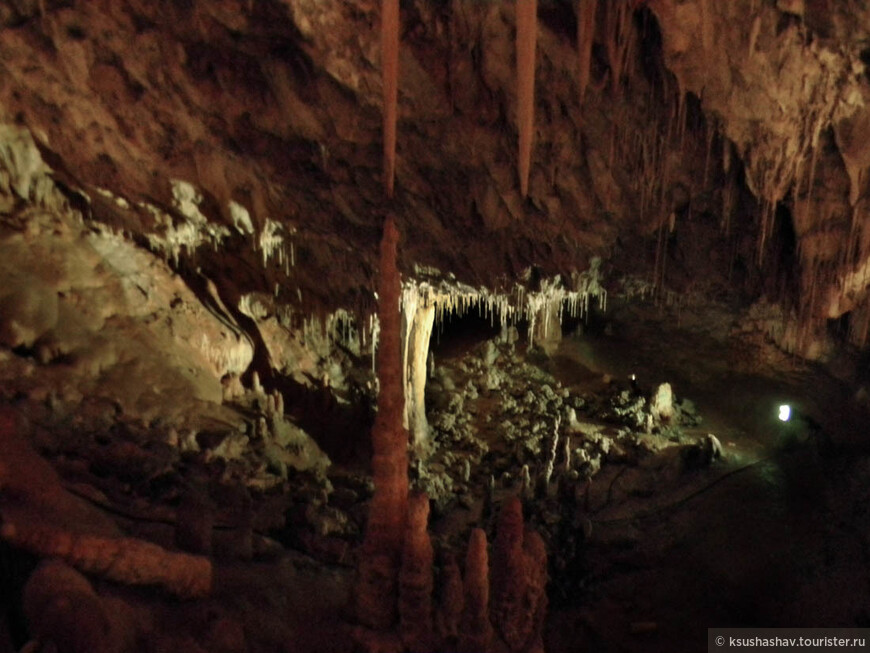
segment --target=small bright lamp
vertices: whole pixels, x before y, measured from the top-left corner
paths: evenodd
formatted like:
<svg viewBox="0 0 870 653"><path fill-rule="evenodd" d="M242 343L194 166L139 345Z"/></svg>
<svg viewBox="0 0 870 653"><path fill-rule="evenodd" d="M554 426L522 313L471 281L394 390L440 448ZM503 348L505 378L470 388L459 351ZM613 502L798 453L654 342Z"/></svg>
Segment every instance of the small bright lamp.
<svg viewBox="0 0 870 653"><path fill-rule="evenodd" d="M786 422L790 420L791 414L791 410L790 405L784 404L779 406L779 410L778 417L781 421Z"/></svg>

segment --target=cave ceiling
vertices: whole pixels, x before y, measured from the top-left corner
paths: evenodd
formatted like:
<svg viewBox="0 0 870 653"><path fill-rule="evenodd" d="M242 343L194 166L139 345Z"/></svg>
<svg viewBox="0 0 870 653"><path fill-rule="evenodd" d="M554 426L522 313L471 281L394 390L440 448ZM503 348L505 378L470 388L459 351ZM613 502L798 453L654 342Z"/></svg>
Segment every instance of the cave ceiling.
<svg viewBox="0 0 870 653"><path fill-rule="evenodd" d="M534 118L527 196L518 177L515 3L407 0L400 5L397 140L393 198L384 193L382 151L381 5L373 0L59 1L15 0L0 7L0 118L29 131L59 185L83 216L161 254L183 273L206 276L233 305L248 292L268 293L304 311L371 310L380 234L385 216L393 213L402 236L400 267L408 277L419 267L441 271L476 286L508 287L531 267L546 276L587 269L593 256L603 256L615 273L644 275L657 285L714 292L728 285L736 257L747 274L741 290L757 295L777 290L763 275L781 273L782 247L793 248L793 305L822 321L852 311L865 314L870 229L865 229L870 127L866 62L870 56L870 11L863 2L810 0L662 0L611 2L540 0L537 9ZM588 68L578 64L578 37L590 6L596 8ZM663 269L663 242L679 236L683 263ZM789 222L795 242L784 246L777 220Z"/></svg>

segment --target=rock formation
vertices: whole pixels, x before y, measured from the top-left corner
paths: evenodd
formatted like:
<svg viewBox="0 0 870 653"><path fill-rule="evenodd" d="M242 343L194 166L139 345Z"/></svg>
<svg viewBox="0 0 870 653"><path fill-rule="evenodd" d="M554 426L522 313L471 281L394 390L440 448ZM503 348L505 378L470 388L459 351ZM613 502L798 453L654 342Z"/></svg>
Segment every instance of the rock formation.
<svg viewBox="0 0 870 653"><path fill-rule="evenodd" d="M442 562L438 595L437 607L435 615L435 625L437 638L445 648L452 649L456 648L459 640L464 609L464 592L462 574L455 556L451 554L445 554Z"/></svg>
<svg viewBox="0 0 870 653"><path fill-rule="evenodd" d="M388 197L392 197L393 193L396 163L396 136L399 60L399 47L400 21L399 0L381 0L381 61L383 92L383 153L384 161L383 170L385 191Z"/></svg>
<svg viewBox="0 0 870 653"><path fill-rule="evenodd" d="M402 303L402 344L403 372L405 399L405 427L410 431L412 443L421 455L425 454L428 437L428 428L425 403L425 389L430 337L435 323L436 307L427 294L420 294L415 286L411 285L403 290Z"/></svg>
<svg viewBox="0 0 870 653"><path fill-rule="evenodd" d="M527 197L534 132L535 70L536 66L537 20L537 0L519 0L516 4L516 50L517 72L517 121L519 136L519 170L520 190L523 198Z"/></svg>
<svg viewBox="0 0 870 653"><path fill-rule="evenodd" d="M521 500L513 495L503 503L500 510L493 547L491 575L492 579L491 608L492 621L498 634L513 648L517 643L516 629L524 627L517 621L521 607L521 603L525 590L525 556L523 548L524 527Z"/></svg>
<svg viewBox="0 0 870 653"><path fill-rule="evenodd" d="M433 621L434 555L428 532L429 500L425 493L415 492L410 497L408 507L408 518L402 554L401 567L399 574L399 594L398 598L399 630L402 641L408 650L424 653L433 649L434 642Z"/></svg>
<svg viewBox="0 0 870 653"><path fill-rule="evenodd" d="M357 593L358 618L361 623L374 629L386 629L393 625L396 612L397 589L396 585L407 516L408 490L408 460L407 453L408 435L402 425L404 406L400 344L400 318L399 307L400 281L396 261L398 234L392 217L387 217L381 246L379 296L380 341L377 360L378 377L380 382L377 417L372 430L372 469L375 491L370 507L367 529L361 555Z"/></svg>
<svg viewBox="0 0 870 653"><path fill-rule="evenodd" d="M522 506L518 498L513 497L506 500L501 509L493 549L491 607L490 612L496 635L512 652L521 653L544 650L541 637L546 610L547 558L546 547L539 534L523 526Z"/></svg>
<svg viewBox="0 0 870 653"><path fill-rule="evenodd" d="M89 581L75 570L58 561L46 561L41 564L28 580L24 590L23 603L24 611L33 636L45 647L51 642L60 653L87 653L97 651L109 652L114 650L109 641L110 628L109 618Z"/></svg>
<svg viewBox="0 0 870 653"><path fill-rule="evenodd" d="M80 602L72 608L34 600L30 629L45 639L69 628L73 648L101 648L96 634L75 630L100 621L93 598L106 599L106 586L164 601L163 592L129 589L144 584L188 599L178 611L200 610L229 551L236 565L288 547L358 573L356 615L376 645L398 649L534 650L540 647L547 581L543 540L526 531L519 501L506 500L490 554L482 530L471 535L463 580L456 561L433 566L432 553L465 550L462 535L441 532L443 516L456 531L486 524L506 492L519 491L532 508L533 480L549 487L547 502L594 510L609 483L591 480L601 471L679 440L687 415L664 383L654 398L621 392L586 403L539 370L516 384L522 330L540 360L577 343L562 331L630 338L607 320L650 304L718 341L732 371L780 361L767 345L830 365L851 393L847 406L869 405L864 366L870 328L870 5L854 0L584 0L499 2L400 0L18 0L0 3L0 408L13 407L21 428L0 423L0 538L15 559L57 558L70 568L43 566L32 579L32 597L50 575ZM469 357L458 374L431 358L430 338L474 326L503 334L504 345ZM150 649L210 648L209 629L241 650L245 633L271 630L205 615L197 632L154 633ZM579 514L560 531L541 519L545 540L575 550L592 531L591 518ZM407 501L411 482L428 493L437 529L427 535L424 498ZM711 436L696 447L705 462L732 446ZM546 440L553 419L567 413L566 440ZM628 474L609 488L637 487L640 503L650 489ZM616 423L618 439L588 420ZM714 328L699 327L701 310L713 315ZM210 488L199 496L184 494L199 482Z"/></svg>
<svg viewBox="0 0 870 653"><path fill-rule="evenodd" d="M212 553L212 541L215 518L214 507L205 493L198 488L192 488L183 495L176 516L175 542L178 547L187 552L208 555Z"/></svg>
<svg viewBox="0 0 870 653"><path fill-rule="evenodd" d="M159 586L178 597L189 598L206 596L212 589L213 572L211 562L206 558L168 551L152 542L121 536L116 526L98 511L72 495L64 489L56 472L32 450L16 431L14 415L5 410L0 415L0 453L5 464L0 469L0 538L14 546L44 558L58 558L82 572L95 575L125 584Z"/></svg>
<svg viewBox="0 0 870 653"><path fill-rule="evenodd" d="M490 621L490 580L486 533L481 529L473 529L469 540L465 565L464 587L465 597L459 644L459 650L465 653L489 651L492 638L492 627Z"/></svg>
<svg viewBox="0 0 870 653"><path fill-rule="evenodd" d="M578 64L579 72L578 77L579 101L582 106L584 102L590 80L592 56L592 51L594 43L596 20L597 0L578 0L577 7L577 34Z"/></svg>
<svg viewBox="0 0 870 653"><path fill-rule="evenodd" d="M212 588L212 567L209 559L178 553L172 553L152 543L130 538L111 538L65 531L45 523L28 523L5 518L0 530L0 537L15 546L29 551L42 557L60 558L84 572L122 583L134 585L157 585L182 598L196 598L208 595Z"/></svg>

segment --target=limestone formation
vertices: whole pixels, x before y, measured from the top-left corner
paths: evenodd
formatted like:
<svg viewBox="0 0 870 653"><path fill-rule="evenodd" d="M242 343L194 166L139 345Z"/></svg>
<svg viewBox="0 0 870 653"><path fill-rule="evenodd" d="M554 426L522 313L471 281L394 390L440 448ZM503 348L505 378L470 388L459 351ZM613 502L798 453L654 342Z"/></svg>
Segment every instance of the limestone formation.
<svg viewBox="0 0 870 653"><path fill-rule="evenodd" d="M392 217L387 217L381 247L381 264L379 286L379 317L381 332L378 353L378 376L379 380L378 411L372 431L373 458L372 463L375 492L370 505L368 523L361 555L357 588L357 605L359 622L372 628L385 629L393 624L396 611L396 585L407 514L408 480L407 433L402 425L404 402L400 345L399 301L400 281L396 261L398 234Z"/></svg>
<svg viewBox="0 0 870 653"><path fill-rule="evenodd" d="M494 627L499 636L511 646L515 646L518 640L517 629L522 626L514 622L522 609L521 603L526 590L525 584L525 556L523 548L524 527L521 501L516 497L511 495L501 506L493 545L492 566L491 616Z"/></svg>
<svg viewBox="0 0 870 653"><path fill-rule="evenodd" d="M208 595L212 588L212 566L208 559L191 555L170 552L152 543L130 538L113 538L68 532L47 524L14 522L6 520L0 528L0 536L9 543L43 557L56 557L64 560L81 571L121 583L136 585L156 585L175 595L184 598L196 598Z"/></svg>
<svg viewBox="0 0 870 653"><path fill-rule="evenodd" d="M435 321L436 307L427 294L419 293L414 285L405 286L402 295L402 337L403 375L405 399L404 425L409 430L413 444L421 455L425 454L429 436L425 402L425 389L427 374L427 361L429 357L429 342Z"/></svg>
<svg viewBox="0 0 870 653"><path fill-rule="evenodd" d="M594 43L597 0L578 0L577 19L577 39L579 70L578 80L579 94L579 101L581 105L584 103L590 79L592 56L592 50Z"/></svg>
<svg viewBox="0 0 870 653"><path fill-rule="evenodd" d="M206 555L212 554L212 546L213 530L215 523L215 514L214 507L205 492L198 488L191 488L183 496L180 504L176 513L176 522L175 541L177 546L183 550L192 553Z"/></svg>
<svg viewBox="0 0 870 653"><path fill-rule="evenodd" d="M397 107L399 64L399 41L400 23L399 0L381 0L381 61L383 92L383 128L384 184L387 196L392 197L393 193L395 172Z"/></svg>
<svg viewBox="0 0 870 653"><path fill-rule="evenodd" d="M661 383L656 389L651 399L650 408L653 418L661 422L669 422L674 416L674 407L673 392L670 383Z"/></svg>
<svg viewBox="0 0 870 653"><path fill-rule="evenodd" d="M862 384L870 321L870 5L857 0L586 0L494 2L407 0L160 0L0 1L0 403L21 417L15 430L0 416L0 537L11 566L49 556L72 568L40 566L28 591L33 647L103 650L96 599L135 595L146 614L143 638L119 650L245 650L274 650L291 642L300 652L325 648L305 638L338 596L353 595L364 649L532 651L540 648L547 585L545 541L553 554L551 590L574 593L593 512L601 541L624 541L627 509L681 495L675 483L700 483L717 472L706 465L741 446L742 428L692 443L698 420L664 383L653 397L617 381L601 392L599 378L651 366L660 351L689 391L726 370L736 379L810 359L824 363L843 385ZM236 559L207 606L116 585L146 585L185 597L204 597L213 583L211 554L254 561L278 553L281 573L238 573ZM485 523L509 491L489 559L482 531L469 544L464 587L455 561L433 566L432 551L461 548L466 530ZM862 409L822 387L807 394L839 429L861 440ZM595 354L604 341L642 346L649 335L657 355L614 349L626 366ZM833 564L805 594L825 598L825 578L856 578L831 548ZM408 500L409 483L428 494L434 531L427 535L424 499ZM60 586L60 604L35 599L49 576ZM665 336L684 328L695 333L680 352L667 347ZM229 601L238 606L245 628L211 609ZM12 649L3 631L19 629L12 615L0 614L0 650ZM607 601L594 601L589 622L611 623ZM501 340L456 356L452 351L501 331ZM525 505L542 536L525 531L519 500ZM215 503L185 493L201 479ZM558 415L567 437L549 439ZM357 587L344 573L351 562L358 569ZM822 504L837 493L821 484ZM405 236L399 262L397 223Z"/></svg>
<svg viewBox="0 0 870 653"><path fill-rule="evenodd" d="M534 488L530 472L529 464L524 464L521 469L520 476L520 489L519 487L520 496L524 499L530 499L534 493Z"/></svg>
<svg viewBox="0 0 870 653"><path fill-rule="evenodd" d="M434 582L434 554L428 531L429 500L425 493L415 492L410 497L408 507L408 517L399 576L399 596L398 600L399 630L403 642L408 650L423 653L432 650L434 642L432 603Z"/></svg>
<svg viewBox="0 0 870 653"><path fill-rule="evenodd" d="M555 466L556 459L558 451L558 446L560 437L559 428L562 419L557 415L555 422L553 435L547 453L542 480L544 495L549 492L550 485Z"/></svg>
<svg viewBox="0 0 870 653"><path fill-rule="evenodd" d="M543 625L546 613L547 557L546 546L538 533L523 526L522 506L516 497L510 497L502 506L493 547L491 617L496 634L511 652L522 653L543 650L542 639Z"/></svg>
<svg viewBox="0 0 870 653"><path fill-rule="evenodd" d="M519 136L519 169L520 191L523 198L527 197L534 133L535 70L536 66L537 20L537 0L519 0L516 4L516 49L517 71L517 121Z"/></svg>
<svg viewBox="0 0 870 653"><path fill-rule="evenodd" d="M452 554L444 554L442 563L439 586L437 607L435 615L435 626L437 638L446 649L454 649L457 645L461 629L461 623L464 607L464 590L461 572L456 557Z"/></svg>
<svg viewBox="0 0 870 653"><path fill-rule="evenodd" d="M464 587L465 600L459 642L459 650L463 653L476 653L489 651L492 638L492 627L490 623L490 579L486 533L480 528L472 530L469 540L465 564Z"/></svg>
<svg viewBox="0 0 870 653"><path fill-rule="evenodd" d="M69 566L57 560L49 560L40 564L28 580L24 588L23 609L32 636L45 647L52 643L59 653L91 653L97 651L111 653L115 650L110 641L110 619L89 581Z"/></svg>
<svg viewBox="0 0 870 653"><path fill-rule="evenodd" d="M538 532L532 529L526 528L524 535L525 573L526 592L523 603L524 609L517 623L522 625L518 630L518 642L522 642L516 650L538 653L542 653L544 649L543 640L543 633L548 603L547 592L548 573L546 544Z"/></svg>

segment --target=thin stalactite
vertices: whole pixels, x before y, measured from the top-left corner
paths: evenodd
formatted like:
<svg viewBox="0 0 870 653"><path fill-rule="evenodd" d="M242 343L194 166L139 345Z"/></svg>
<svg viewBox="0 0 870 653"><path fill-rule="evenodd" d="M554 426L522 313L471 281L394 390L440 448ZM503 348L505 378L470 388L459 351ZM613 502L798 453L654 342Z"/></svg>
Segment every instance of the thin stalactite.
<svg viewBox="0 0 870 653"><path fill-rule="evenodd" d="M381 36L382 56L383 108L384 183L387 196L393 197L395 171L398 80L399 20L399 0L382 0L381 9Z"/></svg>
<svg viewBox="0 0 870 653"><path fill-rule="evenodd" d="M632 25L633 10L625 0L615 0L606 5L605 18L605 43L610 69L610 76L611 90L615 95L619 93L623 76L627 75L630 55L633 48L634 35Z"/></svg>
<svg viewBox="0 0 870 653"><path fill-rule="evenodd" d="M589 83L591 71L592 50L594 41L597 4L597 0L578 0L578 29L577 34L579 66L578 84L579 88L579 101L582 106L584 102L586 93Z"/></svg>
<svg viewBox="0 0 870 653"><path fill-rule="evenodd" d="M519 173L521 194L525 198L528 193L528 185L534 125L534 105L535 59L537 31L537 0L518 0L516 7L516 45L517 67L517 117L519 137Z"/></svg>

